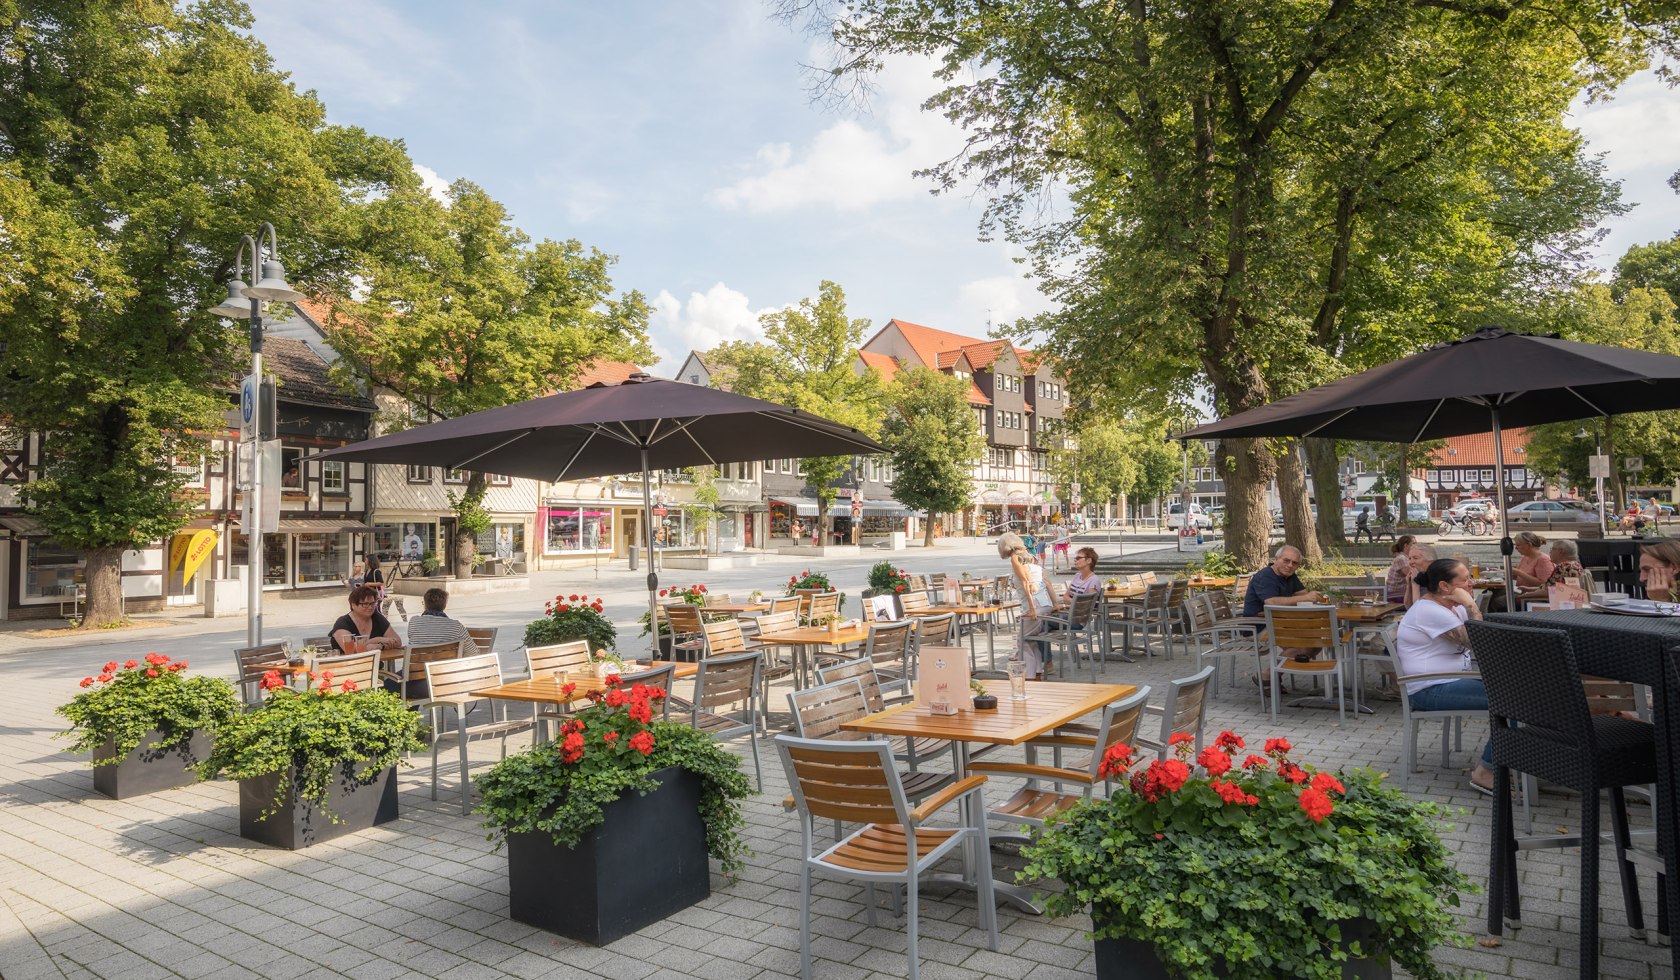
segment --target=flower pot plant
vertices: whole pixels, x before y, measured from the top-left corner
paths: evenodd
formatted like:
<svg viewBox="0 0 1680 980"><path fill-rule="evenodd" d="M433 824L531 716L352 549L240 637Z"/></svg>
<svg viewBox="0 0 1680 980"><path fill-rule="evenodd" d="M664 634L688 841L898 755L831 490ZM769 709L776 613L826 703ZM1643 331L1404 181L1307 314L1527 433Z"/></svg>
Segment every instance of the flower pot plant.
<svg viewBox="0 0 1680 980"><path fill-rule="evenodd" d="M1024 878L1060 880L1065 888L1044 897L1047 913L1063 916L1090 911L1099 977L1272 978L1387 977L1391 960L1421 979L1454 975L1433 960L1437 946L1466 944L1451 910L1471 883L1452 866L1437 831L1444 825L1442 808L1407 798L1367 771L1324 774L1290 761L1287 740L1267 740L1264 755L1234 756L1246 743L1232 732L1224 732L1194 759L1191 735L1174 735L1176 756L1133 771L1130 746L1116 745L1105 754L1100 772L1116 782L1109 799L1082 802L1049 823L1045 833L1025 848Z"/></svg>
<svg viewBox="0 0 1680 980"><path fill-rule="evenodd" d="M616 648L616 628L604 614L604 598L592 597L585 594L556 595L552 601L545 604L545 617L527 624L524 635L524 644L528 647L545 646L578 639L589 640L591 652L610 651Z"/></svg>
<svg viewBox="0 0 1680 980"><path fill-rule="evenodd" d="M202 779L223 774L240 781L240 834L245 838L295 850L397 818L397 801L394 768L406 753L422 750L420 719L398 696L381 690L358 690L352 681L334 684L330 670L319 674L297 667L295 677L306 678L312 686L304 691L288 687L282 671L272 670L263 676L264 704L256 710L238 716L219 729L211 753L199 768Z"/></svg>
<svg viewBox="0 0 1680 980"><path fill-rule="evenodd" d="M243 706L233 686L221 678L184 676L189 663L154 652L139 660L106 663L98 675L81 679L81 692L56 709L72 726L58 737L73 739L70 752L91 752L95 790L106 796L121 799L189 784L197 780L195 767L207 756L215 731L241 712Z"/></svg>
<svg viewBox="0 0 1680 980"><path fill-rule="evenodd" d="M718 859L726 875L742 869L748 850L739 833L744 821L740 802L752 791L737 759L695 728L653 718L667 692L641 683L628 688L613 674L583 709L561 726L558 741L511 756L476 778L489 837L508 848L510 913L513 919L600 946L662 919L710 895L709 856Z"/></svg>
<svg viewBox="0 0 1680 980"><path fill-rule="evenodd" d="M909 577L907 571L888 561L883 561L872 566L868 576L869 590L864 593L864 598L869 598L876 595L901 594L907 591L909 586Z"/></svg>
<svg viewBox="0 0 1680 980"><path fill-rule="evenodd" d="M971 679L970 686L973 693L973 705L976 710L996 710L998 703L996 696L990 695L982 682L977 679Z"/></svg>
<svg viewBox="0 0 1680 980"><path fill-rule="evenodd" d="M835 591L827 575L819 572L815 573L807 570L798 575L790 576L788 586L785 595L791 596L807 592L830 592ZM842 591L838 598L838 608L844 609L846 595Z"/></svg>

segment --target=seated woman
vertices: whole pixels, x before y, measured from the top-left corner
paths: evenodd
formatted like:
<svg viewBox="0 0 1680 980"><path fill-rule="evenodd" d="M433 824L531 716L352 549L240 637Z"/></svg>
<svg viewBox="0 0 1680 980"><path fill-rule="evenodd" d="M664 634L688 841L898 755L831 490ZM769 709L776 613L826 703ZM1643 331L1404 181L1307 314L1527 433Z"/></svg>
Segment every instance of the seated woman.
<svg viewBox="0 0 1680 980"><path fill-rule="evenodd" d="M1416 573L1412 566L1409 550L1415 541L1414 536L1409 534L1400 536L1391 546L1392 560L1385 579L1385 598L1392 603L1404 603L1407 598L1407 585Z"/></svg>
<svg viewBox="0 0 1680 980"><path fill-rule="evenodd" d="M1397 632L1395 652L1400 675L1463 671L1467 669L1470 651L1465 622L1482 617L1470 593L1471 576L1466 564L1451 558L1434 560L1416 578L1421 597L1404 616ZM1479 678L1410 681L1405 686L1411 706L1418 710L1487 709L1486 689ZM1471 785L1480 792L1492 794L1493 781L1491 739L1486 743L1471 775Z"/></svg>
<svg viewBox="0 0 1680 980"><path fill-rule="evenodd" d="M1680 602L1680 595L1676 588L1676 577L1680 572L1680 540L1663 538L1640 545L1639 576L1648 598L1664 602Z"/></svg>
<svg viewBox="0 0 1680 980"><path fill-rule="evenodd" d="M1570 539L1558 539L1550 543L1548 556L1552 564L1552 573L1539 587L1521 589L1518 595L1519 599L1544 601L1549 597L1549 586L1564 584L1570 580L1583 581L1588 577L1579 560L1579 548L1575 541ZM1590 583L1582 586L1591 591Z"/></svg>
<svg viewBox="0 0 1680 980"><path fill-rule="evenodd" d="M1521 589L1531 589L1542 588L1549 582L1554 570L1554 562L1541 548L1547 540L1533 531L1522 531L1513 536L1516 550L1522 557L1513 568L1514 583Z"/></svg>
<svg viewBox="0 0 1680 980"><path fill-rule="evenodd" d="M1407 609L1412 608L1422 596L1422 591L1415 578L1427 569L1430 564L1436 560L1436 550L1431 546L1414 540L1407 550L1407 555L1411 571L1406 580L1406 594L1403 602Z"/></svg>
<svg viewBox="0 0 1680 980"><path fill-rule="evenodd" d="M379 590L365 584L349 591L349 612L335 620L329 634L336 653L349 653L354 636L367 636L365 649L381 649L403 647L403 641L393 628L388 619L378 611Z"/></svg>

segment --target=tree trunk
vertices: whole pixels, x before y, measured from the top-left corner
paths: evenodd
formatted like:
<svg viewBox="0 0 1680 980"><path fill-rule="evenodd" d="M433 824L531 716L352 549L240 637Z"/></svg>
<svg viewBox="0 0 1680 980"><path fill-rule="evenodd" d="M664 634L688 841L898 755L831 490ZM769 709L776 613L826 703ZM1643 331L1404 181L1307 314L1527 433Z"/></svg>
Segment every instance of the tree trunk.
<svg viewBox="0 0 1680 980"><path fill-rule="evenodd" d="M1304 470L1299 453L1298 443L1291 439L1287 451L1277 458L1276 478L1283 517L1285 542L1299 548L1306 564L1315 565L1323 559L1323 553L1308 504ZM1339 487L1333 499L1335 509L1328 512L1325 520L1339 520L1340 493ZM1322 514L1326 506L1322 495L1318 500Z"/></svg>
<svg viewBox="0 0 1680 980"><path fill-rule="evenodd" d="M935 515L931 508L927 513L924 532L924 547L933 547L934 543L934 525Z"/></svg>
<svg viewBox="0 0 1680 980"><path fill-rule="evenodd" d="M474 569L473 559L476 554L476 537L472 532L463 530L456 535L455 561L455 574L457 578L471 578Z"/></svg>
<svg viewBox="0 0 1680 980"><path fill-rule="evenodd" d="M78 629L86 630L121 623L124 619L121 583L121 556L127 548L122 545L91 549L87 553L85 568L86 604L84 615ZM262 574L260 568L252 574Z"/></svg>
<svg viewBox="0 0 1680 980"><path fill-rule="evenodd" d="M1327 552L1339 549L1347 544L1344 522L1340 518L1340 504L1342 492L1339 476L1339 460L1336 454L1334 439L1308 438L1303 440L1312 482L1313 494L1320 503L1320 519L1316 522L1317 540L1322 550ZM1334 499L1337 503L1335 519L1331 519L1323 501Z"/></svg>
<svg viewBox="0 0 1680 980"><path fill-rule="evenodd" d="M1271 526L1270 514L1266 504L1266 488L1276 469L1276 463L1262 439L1221 439L1215 466L1226 486L1227 521L1224 539L1226 551L1235 556L1245 569L1257 569L1266 563L1266 555Z"/></svg>

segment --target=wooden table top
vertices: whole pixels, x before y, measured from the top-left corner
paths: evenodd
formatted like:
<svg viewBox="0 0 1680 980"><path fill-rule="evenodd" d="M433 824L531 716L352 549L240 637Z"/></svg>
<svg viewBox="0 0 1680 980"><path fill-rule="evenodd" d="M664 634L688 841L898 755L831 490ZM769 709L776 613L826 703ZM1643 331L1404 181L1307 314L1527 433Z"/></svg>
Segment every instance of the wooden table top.
<svg viewBox="0 0 1680 980"><path fill-rule="evenodd" d="M470 692L470 696L475 697L546 704L564 704L585 698L590 691L605 690L604 680L591 673L570 674L565 680L576 685L571 697L561 694L564 683L559 674L511 682L498 686ZM698 671L698 664L691 662L654 661L650 666L659 667L671 664L675 666L674 679L694 676ZM649 665L626 664L638 671L648 669Z"/></svg>
<svg viewBox="0 0 1680 980"><path fill-rule="evenodd" d="M1199 577L1186 580L1188 585L1193 588L1226 588L1235 584L1235 577Z"/></svg>
<svg viewBox="0 0 1680 980"><path fill-rule="evenodd" d="M921 702L912 702L842 724L842 729L871 733L945 739L1015 746L1136 692L1135 685L1094 684L1027 681L1028 701L1010 701L1006 684L998 696L998 709L978 712L967 700L956 715L934 715Z"/></svg>
<svg viewBox="0 0 1680 980"><path fill-rule="evenodd" d="M1105 587L1104 596L1110 599L1121 599L1121 600L1144 597L1147 593L1148 586L1137 586L1133 587Z"/></svg>
<svg viewBox="0 0 1680 980"><path fill-rule="evenodd" d="M1337 605L1337 615L1340 622L1368 623L1378 622L1396 613L1405 611L1401 604L1385 602L1372 605L1356 604Z"/></svg>
<svg viewBox="0 0 1680 980"><path fill-rule="evenodd" d="M769 602L738 602L734 603L728 603L708 604L702 608L702 613L714 613L739 614L767 611L770 607Z"/></svg>
<svg viewBox="0 0 1680 980"><path fill-rule="evenodd" d="M965 615L985 615L994 614L1002 610L1000 606L979 604L980 605L938 606L930 606L915 610L907 611L906 615L912 617L920 617L942 615L950 613Z"/></svg>
<svg viewBox="0 0 1680 980"><path fill-rule="evenodd" d="M839 629L838 633L832 633L825 627L801 627L769 633L761 633L755 637L760 643L772 645L811 645L844 644L862 642L868 638L869 632L867 625Z"/></svg>

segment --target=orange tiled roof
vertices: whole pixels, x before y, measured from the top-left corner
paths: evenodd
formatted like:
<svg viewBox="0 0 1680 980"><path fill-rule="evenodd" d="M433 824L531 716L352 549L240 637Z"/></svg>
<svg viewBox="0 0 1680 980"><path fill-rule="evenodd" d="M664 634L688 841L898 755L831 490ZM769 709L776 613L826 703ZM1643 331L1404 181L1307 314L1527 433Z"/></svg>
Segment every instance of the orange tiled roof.
<svg viewBox="0 0 1680 980"><path fill-rule="evenodd" d="M971 380L968 395L968 401L972 404L990 406L992 402L988 395L983 391Z"/></svg>
<svg viewBox="0 0 1680 980"><path fill-rule="evenodd" d="M900 368L898 362L891 356L871 351L859 350L858 355L865 366L874 368L882 374L883 380L891 381Z"/></svg>
<svg viewBox="0 0 1680 980"><path fill-rule="evenodd" d="M959 334L893 318L883 329L896 325L919 359L926 365L942 370L950 369L959 358L966 355L972 367L977 370L983 370L991 365L1005 347L1011 348L1028 370L1036 370L1037 358L1034 352L1016 346L1005 340L981 338Z"/></svg>
<svg viewBox="0 0 1680 980"><path fill-rule="evenodd" d="M291 304L318 326L325 328L332 304L324 299L313 297L306 297Z"/></svg>
<svg viewBox="0 0 1680 980"><path fill-rule="evenodd" d="M602 359L598 359L585 364L574 383L574 388L582 388L598 382L611 383L619 383L625 381L633 374L642 372L641 368L632 363Z"/></svg>
<svg viewBox="0 0 1680 980"><path fill-rule="evenodd" d="M1449 437L1444 448L1436 450L1431 457L1431 464L1438 467L1493 466L1495 457L1492 431L1486 433ZM1503 430L1504 466L1526 465L1526 453L1520 450L1526 447L1528 433L1526 427Z"/></svg>

